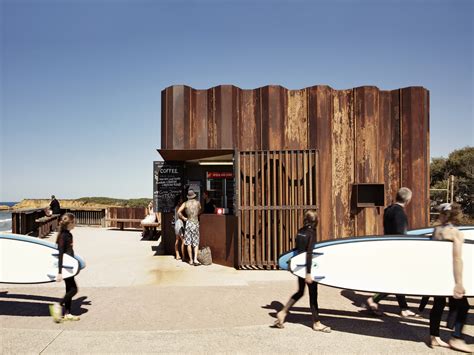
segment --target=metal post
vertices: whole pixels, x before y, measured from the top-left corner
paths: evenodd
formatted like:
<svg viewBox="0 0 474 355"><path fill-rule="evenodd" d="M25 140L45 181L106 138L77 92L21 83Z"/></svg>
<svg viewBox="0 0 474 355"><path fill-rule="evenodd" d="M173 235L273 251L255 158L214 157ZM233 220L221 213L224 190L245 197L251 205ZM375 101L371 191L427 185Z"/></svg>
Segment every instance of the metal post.
<svg viewBox="0 0 474 355"><path fill-rule="evenodd" d="M449 198L450 186L450 177L452 176L449 176L447 180L446 195L446 202L450 203L449 202Z"/></svg>
<svg viewBox="0 0 474 355"><path fill-rule="evenodd" d="M454 201L454 175L452 175L450 176L451 180L451 185L450 183L451 191L451 203L455 202Z"/></svg>

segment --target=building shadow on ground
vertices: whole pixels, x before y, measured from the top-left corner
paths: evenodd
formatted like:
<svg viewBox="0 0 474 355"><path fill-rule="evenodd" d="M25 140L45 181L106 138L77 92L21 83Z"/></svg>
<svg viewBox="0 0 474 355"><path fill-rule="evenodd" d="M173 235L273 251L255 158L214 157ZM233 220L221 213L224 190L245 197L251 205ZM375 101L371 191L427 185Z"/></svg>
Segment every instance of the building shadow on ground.
<svg viewBox="0 0 474 355"><path fill-rule="evenodd" d="M335 331L360 335L415 342L426 342L429 336L429 321L427 317L417 318L402 318L396 313L392 315L386 314L380 317L376 316L370 311L363 309L359 309L355 311L330 309L320 308L321 322L330 327ZM285 323L292 323L304 325L311 328L312 324L311 312L309 307L303 307L293 306L286 318ZM276 319L277 313L283 308L283 304L278 301L272 301L271 303L261 308L272 310L269 314L272 318L272 324ZM445 322L443 322L441 329L441 336L447 340L450 336L451 330L444 328ZM468 344L473 342L473 336L466 335L465 339ZM361 295L365 299L367 296Z"/></svg>
<svg viewBox="0 0 474 355"><path fill-rule="evenodd" d="M153 256L164 256L165 254L163 246L159 245L153 245L155 246L151 246L151 250L155 253ZM169 256L171 256L170 254Z"/></svg>
<svg viewBox="0 0 474 355"><path fill-rule="evenodd" d="M158 236L151 236L148 234L149 235L141 234L141 238L140 241L159 241L160 237L161 236L156 237Z"/></svg>
<svg viewBox="0 0 474 355"><path fill-rule="evenodd" d="M0 292L0 315L8 316L41 317L50 316L49 309L49 304L57 302L60 302L61 298L33 295L13 294L6 291L4 292ZM83 307L91 305L91 301L87 300L87 296L82 296L72 300L72 313L76 315L81 315L88 312L88 309Z"/></svg>

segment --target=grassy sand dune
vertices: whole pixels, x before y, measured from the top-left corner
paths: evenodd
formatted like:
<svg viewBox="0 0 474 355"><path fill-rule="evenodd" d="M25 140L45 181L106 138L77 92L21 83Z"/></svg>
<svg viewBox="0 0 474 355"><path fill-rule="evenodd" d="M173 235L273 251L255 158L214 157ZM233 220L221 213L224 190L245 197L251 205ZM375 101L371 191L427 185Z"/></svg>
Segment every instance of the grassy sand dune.
<svg viewBox="0 0 474 355"><path fill-rule="evenodd" d="M147 198L133 199L125 200L127 199L117 199L105 197L85 197L77 199L58 199L62 208L72 209L91 208L123 207L146 207L151 200ZM48 199L24 199L13 207L13 209L28 209L45 208L49 206L50 200Z"/></svg>

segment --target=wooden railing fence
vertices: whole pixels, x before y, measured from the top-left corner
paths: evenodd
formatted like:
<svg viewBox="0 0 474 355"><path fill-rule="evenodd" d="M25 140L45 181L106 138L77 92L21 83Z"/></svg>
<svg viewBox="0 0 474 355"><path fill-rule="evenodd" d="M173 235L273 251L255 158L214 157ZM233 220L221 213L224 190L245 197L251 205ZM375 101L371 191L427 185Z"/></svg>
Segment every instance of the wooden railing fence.
<svg viewBox="0 0 474 355"><path fill-rule="evenodd" d="M104 220L106 213L106 209L66 209L65 212L69 212L75 215L76 223L77 225L96 226L104 226Z"/></svg>
<svg viewBox="0 0 474 355"><path fill-rule="evenodd" d="M132 222L125 222L123 225L124 228L132 228L137 229L141 228L140 221L145 218L146 212L146 208L117 207L111 207L107 208L105 218L108 219L134 219L138 221ZM107 221L105 224L106 227L113 227L118 228L117 222L111 221Z"/></svg>
<svg viewBox="0 0 474 355"><path fill-rule="evenodd" d="M120 218L137 220L137 222L126 222L124 228L141 228L139 220L142 220L145 216L146 208L112 207L105 209L62 209L61 214L69 212L74 214L77 225L88 226L117 227L117 222L105 222L106 217L114 219ZM43 236L47 235L42 228L41 219L45 217L45 213L44 209L33 209L29 210L18 210L12 212L12 233L44 237Z"/></svg>
<svg viewBox="0 0 474 355"><path fill-rule="evenodd" d="M38 219L45 216L45 212L44 209L29 209L27 210L17 210L12 212L12 233L19 234L37 236L39 235L39 224L35 221Z"/></svg>

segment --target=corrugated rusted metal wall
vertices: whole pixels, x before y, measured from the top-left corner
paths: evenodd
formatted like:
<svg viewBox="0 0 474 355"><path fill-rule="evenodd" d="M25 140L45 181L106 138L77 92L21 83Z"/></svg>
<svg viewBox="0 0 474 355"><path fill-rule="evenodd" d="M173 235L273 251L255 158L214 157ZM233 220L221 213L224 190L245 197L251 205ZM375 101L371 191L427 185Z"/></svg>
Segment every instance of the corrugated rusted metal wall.
<svg viewBox="0 0 474 355"><path fill-rule="evenodd" d="M318 149L320 158L319 176L320 236L324 239L354 235L382 234L382 209L374 208L355 209L351 207L352 183L385 183L385 204L391 203L398 188L404 186L411 188L414 194L408 212L411 229L428 225L429 185L429 91L422 87L414 87L385 91L372 86L368 86L345 90L335 90L327 86L314 86L299 90L289 90L280 86L267 86L247 91L230 85L223 85L205 90L197 90L177 84L162 91L162 149L224 149L255 150Z"/></svg>

